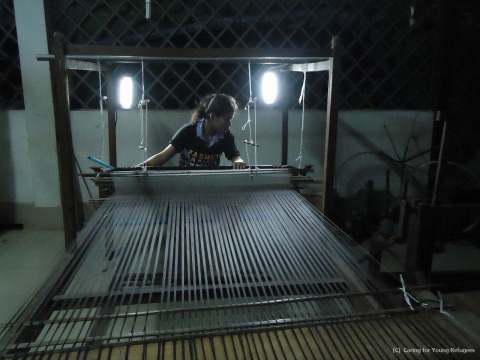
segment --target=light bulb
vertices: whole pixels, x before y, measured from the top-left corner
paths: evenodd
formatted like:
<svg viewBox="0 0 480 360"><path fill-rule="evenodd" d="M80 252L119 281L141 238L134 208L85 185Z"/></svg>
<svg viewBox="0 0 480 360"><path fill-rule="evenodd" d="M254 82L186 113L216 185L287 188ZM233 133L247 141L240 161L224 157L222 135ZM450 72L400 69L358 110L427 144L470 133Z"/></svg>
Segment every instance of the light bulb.
<svg viewBox="0 0 480 360"><path fill-rule="evenodd" d="M120 79L119 84L119 93L118 91L119 98L119 102L120 106L124 109L129 109L132 107L133 99L133 82L132 78L128 76L125 76Z"/></svg>
<svg viewBox="0 0 480 360"><path fill-rule="evenodd" d="M272 104L276 101L278 94L278 80L277 75L273 72L268 71L263 74L261 86L262 91L262 95L263 101L267 104Z"/></svg>

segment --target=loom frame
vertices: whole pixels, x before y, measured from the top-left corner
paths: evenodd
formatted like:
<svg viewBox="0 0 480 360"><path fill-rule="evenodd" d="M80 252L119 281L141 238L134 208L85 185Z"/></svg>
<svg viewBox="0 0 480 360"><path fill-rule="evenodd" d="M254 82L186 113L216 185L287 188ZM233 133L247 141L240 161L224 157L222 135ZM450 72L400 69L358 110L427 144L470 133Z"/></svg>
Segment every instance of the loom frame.
<svg viewBox="0 0 480 360"><path fill-rule="evenodd" d="M124 63L144 61L153 62L180 62L184 61L209 62L245 62L275 64L291 64L292 70L297 62L321 61L325 65L323 70L329 73L326 115L326 126L324 156L324 163L321 210L328 216L332 213L332 202L334 178L338 113L336 105L336 85L335 76L338 66L338 42L336 36L332 37L330 49L297 49L287 48L271 49L249 48L171 48L108 46L91 46L66 44L63 34L56 32L53 37L52 54L36 56L38 61L50 61L53 88L54 112L60 183L60 190L66 248L69 249L74 245L76 236L84 220L82 205L75 195L78 189L75 173L75 167L70 120L68 86L69 70L100 71L97 61L116 63ZM117 167L116 122L116 109L114 101L108 101L108 135L109 161L112 166ZM282 119L282 141L281 154L282 164L285 165L288 146L288 116L283 110ZM105 65L107 84L107 98L113 97L114 92L111 69Z"/></svg>

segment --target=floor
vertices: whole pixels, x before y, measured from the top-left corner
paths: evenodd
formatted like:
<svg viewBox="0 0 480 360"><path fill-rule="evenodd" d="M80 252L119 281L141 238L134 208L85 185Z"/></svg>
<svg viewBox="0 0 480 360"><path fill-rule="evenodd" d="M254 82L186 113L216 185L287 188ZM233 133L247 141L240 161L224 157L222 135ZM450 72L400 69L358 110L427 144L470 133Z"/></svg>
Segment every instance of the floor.
<svg viewBox="0 0 480 360"><path fill-rule="evenodd" d="M35 291L47 278L55 266L65 253L64 244L63 231L21 230L14 230L0 233L0 324L6 323L25 302L32 296Z"/></svg>

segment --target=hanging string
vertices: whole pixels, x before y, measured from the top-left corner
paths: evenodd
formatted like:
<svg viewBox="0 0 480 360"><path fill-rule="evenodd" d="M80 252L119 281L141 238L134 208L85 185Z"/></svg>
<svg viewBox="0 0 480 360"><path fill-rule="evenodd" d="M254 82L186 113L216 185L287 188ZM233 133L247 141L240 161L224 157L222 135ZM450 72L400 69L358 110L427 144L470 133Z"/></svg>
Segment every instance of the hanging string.
<svg viewBox="0 0 480 360"><path fill-rule="evenodd" d="M411 294L406 287L406 285L402 274L400 274L400 278L401 286L399 289L403 292L404 299L407 305L409 306L410 310L414 311L414 308L411 302L412 299L416 304L425 308L428 308L430 305L426 302L430 300L426 300L420 299Z"/></svg>
<svg viewBox="0 0 480 360"><path fill-rule="evenodd" d="M102 141L100 158L103 160L106 160L107 149L106 144L107 132L107 128L105 125L105 120L104 120L102 115L101 114L100 119L102 126Z"/></svg>
<svg viewBox="0 0 480 360"><path fill-rule="evenodd" d="M244 141L245 146L245 150L247 158L247 162L249 169L251 165L250 164L249 150L248 145L246 141Z"/></svg>
<svg viewBox="0 0 480 360"><path fill-rule="evenodd" d="M255 168L258 168L257 153L257 115L256 106L256 102L255 99L253 103L254 107L254 148L254 154Z"/></svg>
<svg viewBox="0 0 480 360"><path fill-rule="evenodd" d="M247 114L247 121L243 124L242 129L242 131L246 131L245 130L248 125L249 131L249 140L244 140L245 145L245 149L247 157L247 163L250 168L250 166L249 147L247 146L253 144L252 134L251 121L251 105L254 101L252 97L252 90L251 69L251 65L249 61L248 65L249 87L249 97L248 102L246 106Z"/></svg>
<svg viewBox="0 0 480 360"><path fill-rule="evenodd" d="M249 82L249 100L253 99L252 98L252 90L251 73L251 64L252 63L248 62L248 66Z"/></svg>
<svg viewBox="0 0 480 360"><path fill-rule="evenodd" d="M403 292L404 299L406 303L409 307L412 312L414 309L411 303L409 294L407 290L406 291L406 286L402 274L400 274L400 278L401 286L399 289Z"/></svg>
<svg viewBox="0 0 480 360"><path fill-rule="evenodd" d="M249 131L250 139L249 137L250 142L252 140L251 125L250 108L253 101L252 94L252 90L251 71L251 66L249 61L248 66L249 86L249 97L248 102L246 107L247 111L247 121L243 124L242 129L242 131L245 131L247 124L249 127Z"/></svg>
<svg viewBox="0 0 480 360"><path fill-rule="evenodd" d="M138 104L139 111L140 117L140 143L139 148L143 150L144 146L144 142L143 113L144 90L143 67L143 61L142 59L141 66L141 77L142 91L140 100Z"/></svg>
<svg viewBox="0 0 480 360"><path fill-rule="evenodd" d="M100 152L100 158L104 160L105 160L107 151L106 148L106 138L107 136L105 122L103 118L103 93L102 89L103 85L102 83L101 68L101 64L100 60L97 60L98 71L99 91L99 98L100 116L100 120L102 127L102 142Z"/></svg>
<svg viewBox="0 0 480 360"><path fill-rule="evenodd" d="M299 104L302 103L301 124L301 129L300 144L299 155L296 159L297 162L298 160L298 168L301 168L302 164L303 154L303 147L304 125L305 103L306 80L306 71L303 72L304 75L303 82L300 95L299 98Z"/></svg>
<svg viewBox="0 0 480 360"><path fill-rule="evenodd" d="M145 130L144 147L144 162L148 157L148 101L149 103L148 99L145 99L144 101L145 105L145 109L144 113L145 121L144 132Z"/></svg>
<svg viewBox="0 0 480 360"><path fill-rule="evenodd" d="M458 322L456 318L449 312L445 310L444 300L440 291L437 290L436 292L439 300L439 312L442 314L447 316L452 320L458 324Z"/></svg>
<svg viewBox="0 0 480 360"><path fill-rule="evenodd" d="M439 312L444 315L449 317L449 320L455 324L458 328L464 328L463 323L460 322L453 314L446 310L445 311L445 307L444 300L440 291L436 291L439 301ZM469 335L473 336L478 340L480 340L480 338L475 335L477 334L474 334L467 330Z"/></svg>
<svg viewBox="0 0 480 360"><path fill-rule="evenodd" d="M141 63L141 73L142 89L142 102L145 99L144 94L145 96L144 81L144 62L142 58Z"/></svg>
<svg viewBox="0 0 480 360"><path fill-rule="evenodd" d="M101 64L99 60L97 60L98 71L99 85L99 101L100 111L103 116L103 104L102 85L101 68Z"/></svg>
<svg viewBox="0 0 480 360"><path fill-rule="evenodd" d="M140 133L141 131L140 139L140 143L139 147L143 152L143 168L146 169L145 161L147 158L147 154L148 146L147 148L148 136L148 101L145 97L144 74L144 62L142 58L141 63L141 77L142 93L141 98L138 104L139 111L140 115Z"/></svg>

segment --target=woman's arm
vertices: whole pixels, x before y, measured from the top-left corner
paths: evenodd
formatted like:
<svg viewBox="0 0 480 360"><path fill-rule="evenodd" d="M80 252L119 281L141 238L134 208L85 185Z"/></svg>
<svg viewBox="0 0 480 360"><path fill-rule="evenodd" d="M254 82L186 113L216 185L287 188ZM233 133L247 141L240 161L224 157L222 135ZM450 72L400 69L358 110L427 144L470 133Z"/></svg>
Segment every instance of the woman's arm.
<svg viewBox="0 0 480 360"><path fill-rule="evenodd" d="M136 165L137 167L145 165L150 166L161 166L177 153L176 149L170 144L166 147L160 152L152 156L143 162Z"/></svg>
<svg viewBox="0 0 480 360"><path fill-rule="evenodd" d="M246 164L244 160L240 157L240 153L237 148L235 144L234 136L229 132L225 135L225 147L224 151L227 158L228 159L233 162L232 163L232 167L235 169L242 169L246 167Z"/></svg>

